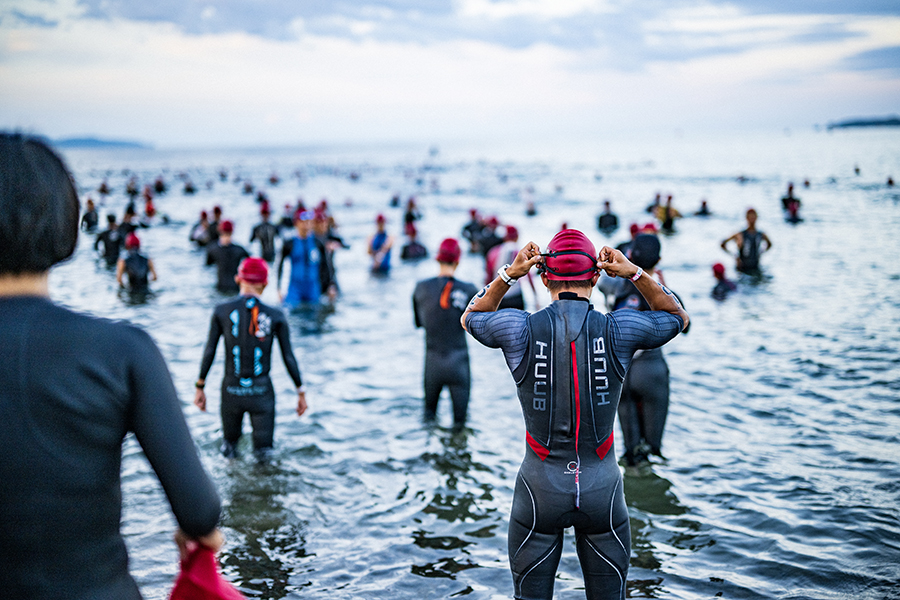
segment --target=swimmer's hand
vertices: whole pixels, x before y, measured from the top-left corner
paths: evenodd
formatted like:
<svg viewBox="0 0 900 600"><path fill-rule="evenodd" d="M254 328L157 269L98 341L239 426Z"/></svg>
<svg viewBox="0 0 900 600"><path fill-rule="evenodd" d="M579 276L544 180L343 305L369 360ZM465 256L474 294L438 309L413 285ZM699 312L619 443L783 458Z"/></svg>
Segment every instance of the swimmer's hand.
<svg viewBox="0 0 900 600"><path fill-rule="evenodd" d="M200 546L208 548L217 554L224 542L224 538L218 527L208 535L198 538L191 538L180 529L176 531L174 538L179 550L179 554L182 561L186 560L188 556Z"/></svg>
<svg viewBox="0 0 900 600"><path fill-rule="evenodd" d="M615 277L632 278L637 272L639 268L629 261L621 251L605 245L600 251L597 263L597 268L603 270L609 275Z"/></svg>
<svg viewBox="0 0 900 600"><path fill-rule="evenodd" d="M506 271L508 276L517 279L524 276L529 272L531 268L543 261L543 257L541 256L540 249L534 242L528 242L519 252L511 265Z"/></svg>
<svg viewBox="0 0 900 600"><path fill-rule="evenodd" d="M306 411L308 407L305 396L305 391L298 390L298 394L297 411L298 416L302 416Z"/></svg>
<svg viewBox="0 0 900 600"><path fill-rule="evenodd" d="M197 388L195 394L194 403L201 411L206 412L206 405L207 401L205 393L202 388Z"/></svg>

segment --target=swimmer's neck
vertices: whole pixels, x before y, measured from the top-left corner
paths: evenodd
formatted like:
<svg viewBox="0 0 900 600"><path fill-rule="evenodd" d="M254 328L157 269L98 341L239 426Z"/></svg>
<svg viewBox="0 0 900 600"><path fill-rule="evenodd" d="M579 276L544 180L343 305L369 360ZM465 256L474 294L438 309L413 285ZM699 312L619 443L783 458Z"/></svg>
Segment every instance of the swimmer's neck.
<svg viewBox="0 0 900 600"><path fill-rule="evenodd" d="M49 272L39 273L7 274L0 275L0 297L29 296L34 296L49 297Z"/></svg>
<svg viewBox="0 0 900 600"><path fill-rule="evenodd" d="M457 266L456 264L439 263L439 276L443 277L452 278L454 277Z"/></svg>

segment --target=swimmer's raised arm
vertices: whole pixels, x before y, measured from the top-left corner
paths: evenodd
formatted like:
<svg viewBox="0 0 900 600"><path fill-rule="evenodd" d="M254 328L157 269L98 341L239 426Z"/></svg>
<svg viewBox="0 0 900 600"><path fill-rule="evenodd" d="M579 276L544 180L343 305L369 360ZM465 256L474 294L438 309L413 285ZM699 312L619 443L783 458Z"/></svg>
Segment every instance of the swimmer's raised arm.
<svg viewBox="0 0 900 600"><path fill-rule="evenodd" d="M650 306L651 310L668 312L680 318L683 322L682 331L687 327L690 321L689 316L673 293L627 259L622 252L605 245L600 251L597 267L603 270L609 275L624 278L631 280Z"/></svg>
<svg viewBox="0 0 900 600"><path fill-rule="evenodd" d="M498 273L497 277L483 288L470 302L460 320L463 328L467 330L465 324L467 315L471 312L492 312L496 311L505 294L513 284L508 282ZM532 268L543 260L538 246L533 242L528 242L517 254L514 261L505 271L507 278L514 280L527 275Z"/></svg>

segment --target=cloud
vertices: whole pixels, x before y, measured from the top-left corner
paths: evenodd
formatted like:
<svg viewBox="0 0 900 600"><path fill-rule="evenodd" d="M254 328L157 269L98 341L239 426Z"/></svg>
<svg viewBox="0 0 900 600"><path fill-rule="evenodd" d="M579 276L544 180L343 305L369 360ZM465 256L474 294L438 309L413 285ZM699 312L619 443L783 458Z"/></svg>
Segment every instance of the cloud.
<svg viewBox="0 0 900 600"><path fill-rule="evenodd" d="M751 14L803 14L868 16L883 15L900 15L900 5L894 0L739 0L733 0L732 4Z"/></svg>
<svg viewBox="0 0 900 600"><path fill-rule="evenodd" d="M896 74L900 74L900 46L894 46L872 49L849 57L844 61L848 69L859 71L880 70L892 71Z"/></svg>
<svg viewBox="0 0 900 600"><path fill-rule="evenodd" d="M20 25L35 27L49 28L56 27L59 23L57 20L49 19L41 15L25 13L16 9L13 9L4 14L0 19L0 25L5 27L11 25L13 26Z"/></svg>
<svg viewBox="0 0 900 600"><path fill-rule="evenodd" d="M78 0L86 17L170 23L190 35L240 32L275 40L301 40L308 37L330 37L358 42L412 43L424 46L457 41L480 42L517 50L544 44L564 49L586 51L606 66L627 71L640 70L653 61L681 61L704 57L737 54L762 46L830 43L858 36L844 20L833 18L837 14L899 14L896 2L873 0L851 3L831 1L737 0L730 2L699 2L695 0L462 0L321 0L314 2L271 0L262 5L244 0L199 1L171 0L140 2L129 0Z"/></svg>
<svg viewBox="0 0 900 600"><path fill-rule="evenodd" d="M838 114L894 110L900 81L886 65L898 63L900 17L808 14L798 10L771 15L762 1L720 2L677 0L411 0L313 1L161 0L157 2L114 0L6 0L0 11L0 100L0 122L16 127L36 124L55 137L90 131L98 135L137 137L164 144L293 143L299 140L436 138L477 135L499 137L586 134L610 129L746 123L759 125L824 122ZM29 24L13 12L40 17ZM878 3L868 3L860 11L879 11Z"/></svg>

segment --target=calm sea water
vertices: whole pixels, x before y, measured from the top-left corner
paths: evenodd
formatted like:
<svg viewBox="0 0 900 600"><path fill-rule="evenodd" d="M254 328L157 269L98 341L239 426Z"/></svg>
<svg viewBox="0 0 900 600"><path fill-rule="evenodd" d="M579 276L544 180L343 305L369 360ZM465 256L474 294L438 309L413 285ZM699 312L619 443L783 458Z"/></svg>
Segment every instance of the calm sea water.
<svg viewBox="0 0 900 600"><path fill-rule="evenodd" d="M900 190L884 185L889 175L900 179L900 131L857 131L675 137L669 139L548 146L419 147L309 148L272 150L68 151L66 156L85 197L106 177L114 191L100 211L121 214L126 203L124 183L132 172L145 184L161 174L171 187L155 204L174 221L140 232L161 277L147 303L134 303L117 291L113 274L99 263L92 249L93 236L82 235L75 258L53 271L53 298L71 307L136 323L151 332L167 359L201 454L224 499L222 570L249 598L508 598L512 592L506 552L507 519L517 467L524 453L524 430L513 383L500 353L470 342L473 378L469 432L454 436L447 427L425 428L420 421L423 333L413 327L410 296L416 281L437 273L434 261L396 265L388 279L368 276L365 242L380 211L401 244L402 208L389 207L391 195L416 196L421 209L420 238L433 252L442 238L458 234L471 206L517 226L523 239L545 245L563 222L585 231L598 245L624 241L630 221L648 221L644 208L656 193L673 194L676 207L688 216L706 198L715 216L681 218L675 235L664 238L661 268L692 314L692 330L665 347L671 376L671 409L663 448L666 460L624 471L633 538L629 597L685 599L701 598L900 599ZM275 458L269 466L219 458L218 398L211 393L209 414L190 404L211 310L223 298L213 291L214 275L186 239L198 212L219 203L236 223L236 241L246 243L258 209L237 178L265 188L275 209L302 196L310 204L327 197L349 247L336 256L342 295L334 307L291 314L292 340L308 389L310 412L297 419L290 382L276 352L272 372L278 396ZM165 599L177 569L173 519L157 480L133 439L126 440L123 465L124 523L133 573L147 598ZM752 205L774 246L764 257L765 282L745 282L724 302L713 301L711 264L722 260L733 277L733 260L719 249L720 240L743 228L743 212ZM583 598L581 575L570 534L559 571L556 598ZM805 222L793 226L782 221L779 202L789 180L796 184ZM608 197L623 226L608 239L596 230L596 215ZM483 266L476 256L464 256L458 276L481 285ZM195 195L182 194L181 172L199 187ZM450 426L449 399L441 400L441 423ZM526 218L523 203L535 200L539 214ZM222 350L209 381L222 377ZM265 180L275 171L283 180L275 187ZM228 169L228 181L219 181L218 168ZM263 299L278 302L272 285Z"/></svg>

